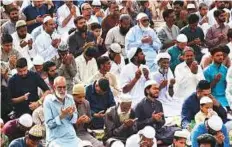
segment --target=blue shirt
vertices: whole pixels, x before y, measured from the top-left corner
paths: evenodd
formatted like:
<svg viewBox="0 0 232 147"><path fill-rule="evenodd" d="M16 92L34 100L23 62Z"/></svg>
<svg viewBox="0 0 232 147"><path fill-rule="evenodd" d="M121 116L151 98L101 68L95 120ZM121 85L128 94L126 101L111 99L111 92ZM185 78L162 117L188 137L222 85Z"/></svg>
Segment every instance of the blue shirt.
<svg viewBox="0 0 232 147"><path fill-rule="evenodd" d="M196 93L195 92L186 99L185 100L182 106L181 117L182 121L181 122L182 128L186 129L189 124L190 124L192 119L193 121L195 116L200 110L200 99L198 98ZM219 107L214 106L213 109L222 119L224 123L227 121L227 114L224 108L220 105Z"/></svg>
<svg viewBox="0 0 232 147"><path fill-rule="evenodd" d="M58 142L63 144L64 145L68 146L70 142L70 147L71 145L71 144L76 142L77 138L75 130L73 126L73 124L75 124L77 120L77 111L74 112L72 118L71 116L67 116L67 117L61 120L59 115L61 114L61 110L62 108L66 108L70 106L75 106L75 103L73 98L71 95L67 95L63 103L59 101L55 95L53 94L51 94L46 96L43 104L44 116L45 120L46 132L46 140L50 143L54 141L54 142Z"/></svg>
<svg viewBox="0 0 232 147"><path fill-rule="evenodd" d="M212 88L212 94L220 103L222 105L225 107L225 106L229 106L226 96L225 97L226 86L227 82L226 84L227 67L226 67L222 64L219 66L217 66L217 65L213 63L211 64L204 70L204 74L205 78L208 82L212 82L213 81L215 76L220 73L221 74L221 78L217 84Z"/></svg>
<svg viewBox="0 0 232 147"><path fill-rule="evenodd" d="M26 17L26 21L28 21L36 19L37 16L42 16L46 14L49 14L49 11L47 5L43 5L39 8L37 8L33 6L32 5L32 4L28 6L23 10L23 12ZM28 33L31 33L33 29L34 29L42 24L43 23L35 23L31 25L29 25L27 26L28 30Z"/></svg>
<svg viewBox="0 0 232 147"><path fill-rule="evenodd" d="M25 137L20 137L22 138L18 138L14 140L10 143L9 147L27 147ZM37 147L42 147L42 144L39 143Z"/></svg>
<svg viewBox="0 0 232 147"><path fill-rule="evenodd" d="M31 71L28 71L27 76L24 78L23 78L17 74L10 78L8 85L8 89L9 99L16 98L22 96L28 92L30 92L28 99L24 101L13 105L17 116L18 117L25 113L30 113L32 112L29 107L30 102L34 102L38 100L39 100L38 91L38 87L42 89L44 91L49 90L49 88L42 78L36 73Z"/></svg>
<svg viewBox="0 0 232 147"><path fill-rule="evenodd" d="M181 49L177 46L176 45L171 47L168 49L168 52L171 57L170 63L170 67L173 72L175 71L175 67L183 61L178 60L180 59L179 58L182 54L182 49Z"/></svg>
<svg viewBox="0 0 232 147"><path fill-rule="evenodd" d="M207 129L204 123L200 123L199 125L194 128L191 134L192 147L198 147L197 137L198 137L203 134L208 133ZM224 124L223 125L221 130L223 134L225 137L225 138L224 142L223 147L227 147L231 146L229 144L229 137L227 131L227 130Z"/></svg>
<svg viewBox="0 0 232 147"><path fill-rule="evenodd" d="M95 84L96 82L92 83L94 84L89 85L86 89L86 97L90 104L91 113L92 117L94 113L97 113L103 110L105 111L109 108L116 105L113 95L110 89L105 93L102 95L97 94L95 88ZM103 118L97 118L93 117L92 121L92 125L93 129L102 129L104 125L104 121Z"/></svg>

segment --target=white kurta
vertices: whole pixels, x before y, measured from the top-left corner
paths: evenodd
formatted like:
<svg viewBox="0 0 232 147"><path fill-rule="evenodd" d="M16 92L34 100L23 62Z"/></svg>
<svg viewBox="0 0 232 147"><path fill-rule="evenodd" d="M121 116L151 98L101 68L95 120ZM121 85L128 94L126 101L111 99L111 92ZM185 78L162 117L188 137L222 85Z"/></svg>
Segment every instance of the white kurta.
<svg viewBox="0 0 232 147"><path fill-rule="evenodd" d="M133 107L138 103L145 97L144 92L144 88L146 80L144 76L141 76L139 80L138 80L134 86L128 94L131 95L132 99L132 107ZM132 63L130 63L124 66L120 75L120 85L121 89L131 82L135 77L135 74L138 69L138 67Z"/></svg>
<svg viewBox="0 0 232 147"><path fill-rule="evenodd" d="M164 116L167 117L180 115L181 111L182 104L181 101L170 96L168 92L168 89L170 82L171 79L174 79L174 77L172 73L171 69L169 69L167 74L164 75L162 74L158 71L152 74L151 78L160 84L163 80L168 80L168 85L162 89L160 90L159 94L159 98L156 100L159 100L162 104L164 111Z"/></svg>
<svg viewBox="0 0 232 147"><path fill-rule="evenodd" d="M176 66L175 72L175 76L176 82L174 86L174 97L183 101L185 99L189 96L194 92L196 91L196 87L198 83L200 80L204 80L205 78L201 67L198 64L198 70L197 74L193 74L190 69L187 65L186 62L183 62Z"/></svg>
<svg viewBox="0 0 232 147"><path fill-rule="evenodd" d="M232 42L230 42L226 45L229 47L230 51L230 52L228 56L232 62Z"/></svg>

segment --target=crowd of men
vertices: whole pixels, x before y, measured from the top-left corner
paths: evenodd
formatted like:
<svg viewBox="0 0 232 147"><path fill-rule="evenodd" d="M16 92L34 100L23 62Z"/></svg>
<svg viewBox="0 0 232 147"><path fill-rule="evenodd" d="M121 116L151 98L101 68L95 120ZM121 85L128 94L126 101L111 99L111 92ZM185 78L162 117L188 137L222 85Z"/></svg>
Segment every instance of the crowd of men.
<svg viewBox="0 0 232 147"><path fill-rule="evenodd" d="M61 1L51 0L2 0L0 9L1 17L1 108L0 130L1 136L0 142L2 147L124 147L183 147L187 146L198 147L229 147L232 143L232 5L232 1L212 0L145 0L141 1L129 0L90 0L65 0Z"/></svg>

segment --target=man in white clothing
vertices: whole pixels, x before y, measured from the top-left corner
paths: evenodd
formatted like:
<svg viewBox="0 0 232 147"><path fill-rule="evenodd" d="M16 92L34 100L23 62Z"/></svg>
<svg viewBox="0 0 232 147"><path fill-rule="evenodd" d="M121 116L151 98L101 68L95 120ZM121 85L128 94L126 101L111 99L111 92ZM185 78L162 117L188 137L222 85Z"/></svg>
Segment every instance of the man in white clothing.
<svg viewBox="0 0 232 147"><path fill-rule="evenodd" d="M183 62L176 66L175 71L175 76L176 82L174 86L174 97L179 99L183 101L183 100L189 96L194 92L195 92L196 88L197 85L200 80L205 80L203 72L200 66L195 60L195 54L192 48L188 47L187 46L185 50L184 48L184 56L185 62Z"/></svg>
<svg viewBox="0 0 232 147"><path fill-rule="evenodd" d="M79 8L73 4L73 0L67 0L69 1L65 1L65 2L62 6L57 9L58 28L59 35L60 34L66 34L64 35L68 34L68 32L71 28L75 28L74 19L75 18L80 15Z"/></svg>
<svg viewBox="0 0 232 147"><path fill-rule="evenodd" d="M131 95L132 97L132 107L133 107L145 97L144 94L144 86L146 81L149 80L149 74L148 70L143 70L143 72L140 68L141 65L146 63L145 56L141 48L131 48L129 52L128 53L128 58L131 62L125 66L123 68L120 75L120 85L123 91L123 93L127 93Z"/></svg>
<svg viewBox="0 0 232 147"><path fill-rule="evenodd" d="M226 96L228 100L228 102L231 108L232 108L232 66L228 69L227 74L226 81L227 81Z"/></svg>
<svg viewBox="0 0 232 147"><path fill-rule="evenodd" d="M94 15L92 15L92 9L91 5L87 3L83 3L81 6L81 11L83 16L86 20L87 26L88 26L93 23L99 23L97 17Z"/></svg>
<svg viewBox="0 0 232 147"><path fill-rule="evenodd" d="M95 75L98 71L98 69L95 57L97 53L97 49L95 47L91 46L86 46L85 48L84 46L84 51L81 55L76 58L75 59L77 69L77 73L74 79L74 83L82 84L86 85L88 84L88 80L91 76Z"/></svg>
<svg viewBox="0 0 232 147"><path fill-rule="evenodd" d="M53 19L49 16L46 16L43 21L44 30L36 39L34 45L35 50L36 48L37 54L38 54L44 58L45 62L49 60L50 60L57 55L58 55L57 49L59 44L60 44L61 40L58 36L59 35L54 32L55 30L55 23Z"/></svg>
<svg viewBox="0 0 232 147"><path fill-rule="evenodd" d="M32 48L32 43L33 43L31 35L27 32L27 25L25 21L23 20L18 20L16 24L16 32L15 32L12 34L11 35L13 39L13 45L16 50L25 58L27 59L28 66L29 70L32 66L33 68L32 60L35 56L36 54L35 49Z"/></svg>

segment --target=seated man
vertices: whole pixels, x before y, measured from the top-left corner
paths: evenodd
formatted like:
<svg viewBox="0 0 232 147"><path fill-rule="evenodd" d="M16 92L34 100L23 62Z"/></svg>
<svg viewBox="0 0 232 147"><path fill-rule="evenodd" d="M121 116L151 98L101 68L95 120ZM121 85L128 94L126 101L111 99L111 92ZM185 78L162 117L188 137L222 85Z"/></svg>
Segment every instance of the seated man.
<svg viewBox="0 0 232 147"><path fill-rule="evenodd" d="M182 120L181 122L182 126L182 128L186 129L190 127L191 121L194 120L195 115L200 111L200 100L203 96L207 96L211 98L213 101L213 110L222 118L223 122L226 122L227 120L227 115L225 110L217 101L211 94L211 90L210 83L205 80L201 80L198 84L196 88L196 92L195 92L184 101L182 108L181 116Z"/></svg>
<svg viewBox="0 0 232 147"><path fill-rule="evenodd" d="M25 137L18 138L14 140L10 143L9 147L20 147L18 146L23 147L43 147L43 146L40 141L44 136L43 132L43 128L39 125L35 125L28 131L30 132L26 133Z"/></svg>
<svg viewBox="0 0 232 147"><path fill-rule="evenodd" d="M91 114L92 118L91 127L89 128L94 129L103 129L104 124L104 120L103 119L105 115L106 110L111 107L115 105L115 101L112 93L110 89L109 82L108 80L104 78L100 78L100 79L96 81L92 84L87 87L86 90L86 97L90 104Z"/></svg>
<svg viewBox="0 0 232 147"><path fill-rule="evenodd" d="M228 136L227 130L220 117L217 116L213 116L204 122L195 127L191 133L191 137L192 145L194 147L198 147L197 138L201 135L207 133L208 133L214 136L216 140L217 145L215 146L220 146L229 147L229 134Z"/></svg>
<svg viewBox="0 0 232 147"><path fill-rule="evenodd" d="M174 137L173 142L171 146L172 147L186 147L187 143L187 139L190 135L190 133L186 130L180 130L182 131L177 131L174 133Z"/></svg>
<svg viewBox="0 0 232 147"><path fill-rule="evenodd" d="M78 118L75 126L77 134L78 137L83 140L87 140L91 142L94 147L101 147L103 146L102 143L92 136L87 130L88 127L91 121L91 112L89 103L85 98L85 89L83 84L77 84L73 86L72 94L74 98L75 104L77 108L77 113L78 111L79 118Z"/></svg>
<svg viewBox="0 0 232 147"><path fill-rule="evenodd" d="M159 85L156 81L150 80L145 83L144 92L144 93L146 97L141 100L137 105L135 109L135 114L138 119L138 129L142 129L144 127L148 125L153 127L156 131L156 137L158 141L157 144L160 144L169 145L172 143L173 139L173 135L176 130L179 130L179 128L174 127L170 127L164 126L165 122L164 116L163 113L163 108L161 102L160 103L157 99L159 95Z"/></svg>
<svg viewBox="0 0 232 147"><path fill-rule="evenodd" d="M130 96L128 95L121 95L119 105L112 107L106 112L105 121L105 140L112 138L118 139L124 142L125 142L128 137L137 132L137 128L135 115L134 110L131 109L132 100Z"/></svg>
<svg viewBox="0 0 232 147"><path fill-rule="evenodd" d="M27 114L23 114L19 119L14 119L7 122L2 129L2 131L7 137L8 135L9 141L10 143L11 141L20 137L23 137L25 134L27 130L29 130L32 125L33 124L31 115Z"/></svg>
<svg viewBox="0 0 232 147"><path fill-rule="evenodd" d="M210 134L202 134L204 135L200 135L197 139L198 146L202 147L201 146L215 147L216 145L216 139L214 138L215 137Z"/></svg>

